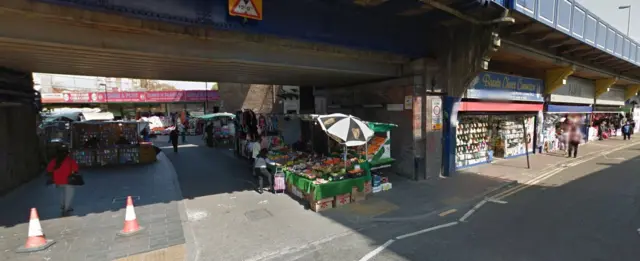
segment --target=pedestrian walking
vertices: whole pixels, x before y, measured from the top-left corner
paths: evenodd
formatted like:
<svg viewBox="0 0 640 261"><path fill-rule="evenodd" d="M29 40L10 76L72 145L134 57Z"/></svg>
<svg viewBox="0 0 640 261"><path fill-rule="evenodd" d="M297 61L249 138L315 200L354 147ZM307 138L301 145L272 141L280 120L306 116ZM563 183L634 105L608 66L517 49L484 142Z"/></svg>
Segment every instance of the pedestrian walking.
<svg viewBox="0 0 640 261"><path fill-rule="evenodd" d="M185 145L187 141L186 140L186 132L187 130L186 125L181 123L180 125L179 123L179 130L183 145L184 143Z"/></svg>
<svg viewBox="0 0 640 261"><path fill-rule="evenodd" d="M264 187L264 179L267 179L269 185L268 189L273 193L274 192L273 187L273 175L268 171L267 166L267 156L268 150L263 148L260 151L255 160L254 165L254 172L258 179L258 193L262 194Z"/></svg>
<svg viewBox="0 0 640 261"><path fill-rule="evenodd" d="M578 151L578 147L582 140L582 134L580 130L575 126L572 126L572 127L569 134L569 141L568 156L566 157L571 157L573 153L573 157L576 158L577 156Z"/></svg>
<svg viewBox="0 0 640 261"><path fill-rule="evenodd" d="M179 136L178 131L177 129L173 129L169 134L169 143L172 143L173 149L175 154L176 153L178 152L178 142Z"/></svg>
<svg viewBox="0 0 640 261"><path fill-rule="evenodd" d="M632 126L630 122L626 122L624 126L622 127L623 139L626 140L631 139L631 136Z"/></svg>
<svg viewBox="0 0 640 261"><path fill-rule="evenodd" d="M60 146L56 151L55 157L49 163L46 170L49 176L48 184L55 184L56 188L60 191L61 197L61 203L60 208L63 216L67 215L73 211L72 204L74 193L74 185L82 185L80 184L73 184L74 179L70 178L77 174L79 170L77 162L69 156L69 151L67 146Z"/></svg>

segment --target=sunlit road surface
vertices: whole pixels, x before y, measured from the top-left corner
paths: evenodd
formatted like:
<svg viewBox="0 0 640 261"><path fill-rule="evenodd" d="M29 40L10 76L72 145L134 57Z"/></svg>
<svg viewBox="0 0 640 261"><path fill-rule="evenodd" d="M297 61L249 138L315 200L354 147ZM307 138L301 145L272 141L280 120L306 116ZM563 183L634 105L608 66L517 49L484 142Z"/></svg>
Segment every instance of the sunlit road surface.
<svg viewBox="0 0 640 261"><path fill-rule="evenodd" d="M506 261L579 261L640 260L640 168L640 145L635 145L565 167L533 185L515 192L501 195L501 203L486 202L463 222L458 221L469 209L440 217L441 221L429 220L407 224L386 224L379 233L368 233L376 236L353 235L343 240L333 241L316 247L307 253L289 257L282 260L365 260L381 261L386 260L439 261L443 260ZM454 225L404 238L397 237L449 222L459 222ZM382 233L384 229L401 231Z"/></svg>

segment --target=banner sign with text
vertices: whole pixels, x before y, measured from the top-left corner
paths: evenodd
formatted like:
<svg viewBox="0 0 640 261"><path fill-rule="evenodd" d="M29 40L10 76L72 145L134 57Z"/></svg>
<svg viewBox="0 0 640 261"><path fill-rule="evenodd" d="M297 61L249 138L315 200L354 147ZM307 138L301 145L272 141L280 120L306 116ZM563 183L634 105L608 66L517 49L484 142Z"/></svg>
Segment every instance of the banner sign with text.
<svg viewBox="0 0 640 261"><path fill-rule="evenodd" d="M217 91L186 90L188 91L167 91L113 92L89 92L77 93L73 92L65 93L47 93L42 95L42 103L53 103L149 103L182 102L195 102L214 101L219 99L219 95Z"/></svg>
<svg viewBox="0 0 640 261"><path fill-rule="evenodd" d="M543 92L544 84L543 80L509 75L490 72L481 72L476 78L466 93L466 98L488 100L504 100L519 101L544 102Z"/></svg>

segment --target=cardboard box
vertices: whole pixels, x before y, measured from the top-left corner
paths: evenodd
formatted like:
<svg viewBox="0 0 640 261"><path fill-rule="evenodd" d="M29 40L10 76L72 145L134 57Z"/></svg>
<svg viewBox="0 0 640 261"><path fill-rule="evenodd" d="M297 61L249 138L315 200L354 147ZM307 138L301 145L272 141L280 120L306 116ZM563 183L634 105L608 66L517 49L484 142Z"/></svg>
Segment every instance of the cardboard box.
<svg viewBox="0 0 640 261"><path fill-rule="evenodd" d="M348 193L344 194L335 196L334 203L333 201L334 207L339 207L351 203L351 193Z"/></svg>
<svg viewBox="0 0 640 261"><path fill-rule="evenodd" d="M315 201L311 201L310 203L310 207L313 211L318 212L333 208L333 198L326 198L328 199L323 199Z"/></svg>
<svg viewBox="0 0 640 261"><path fill-rule="evenodd" d="M366 200L366 194L364 191L360 191L359 192L357 187L352 187L351 198L351 202L357 202L361 201Z"/></svg>
<svg viewBox="0 0 640 261"><path fill-rule="evenodd" d="M365 194L369 194L372 193L372 185L371 181L367 181L366 183L365 181L364 188L364 192Z"/></svg>
<svg viewBox="0 0 640 261"><path fill-rule="evenodd" d="M392 183L383 183L381 186L383 191L386 191L391 189L392 187Z"/></svg>

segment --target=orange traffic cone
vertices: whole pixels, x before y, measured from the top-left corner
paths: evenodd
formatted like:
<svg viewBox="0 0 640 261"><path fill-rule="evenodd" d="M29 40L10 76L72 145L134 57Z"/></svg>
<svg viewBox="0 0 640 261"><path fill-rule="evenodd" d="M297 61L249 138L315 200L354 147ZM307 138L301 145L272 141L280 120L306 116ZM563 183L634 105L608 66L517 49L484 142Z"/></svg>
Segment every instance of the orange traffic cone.
<svg viewBox="0 0 640 261"><path fill-rule="evenodd" d="M43 233L38 214L36 208L31 208L28 235L25 245L17 249L16 252L21 253L40 251L46 249L55 243L55 241L46 239Z"/></svg>
<svg viewBox="0 0 640 261"><path fill-rule="evenodd" d="M132 199L130 195L129 197L128 195L127 200L125 218L123 230L119 231L117 234L120 236L129 236L137 233L143 230L144 228L140 226L139 226L135 212Z"/></svg>

